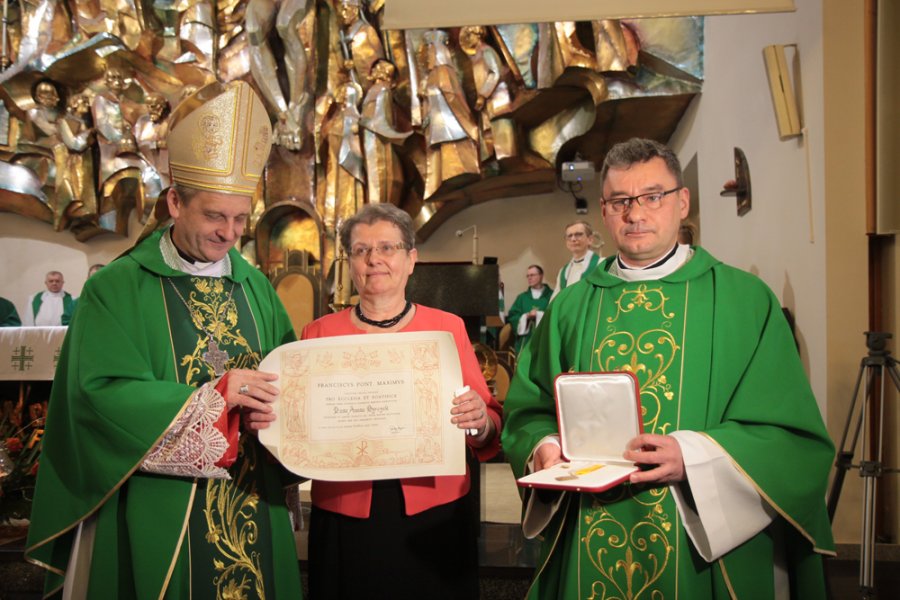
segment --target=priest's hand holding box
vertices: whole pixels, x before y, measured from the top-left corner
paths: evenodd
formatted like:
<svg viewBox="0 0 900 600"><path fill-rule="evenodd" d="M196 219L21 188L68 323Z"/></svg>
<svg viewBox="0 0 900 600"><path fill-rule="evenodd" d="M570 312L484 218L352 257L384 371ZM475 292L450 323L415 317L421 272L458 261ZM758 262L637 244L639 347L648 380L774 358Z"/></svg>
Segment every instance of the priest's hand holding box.
<svg viewBox="0 0 900 600"><path fill-rule="evenodd" d="M605 373L568 373L557 376L554 385L563 462L557 463L518 479L518 486L589 492L600 492L624 482L639 468L636 464L623 458L628 442L642 433L639 385L634 375L627 372L609 372Z"/></svg>

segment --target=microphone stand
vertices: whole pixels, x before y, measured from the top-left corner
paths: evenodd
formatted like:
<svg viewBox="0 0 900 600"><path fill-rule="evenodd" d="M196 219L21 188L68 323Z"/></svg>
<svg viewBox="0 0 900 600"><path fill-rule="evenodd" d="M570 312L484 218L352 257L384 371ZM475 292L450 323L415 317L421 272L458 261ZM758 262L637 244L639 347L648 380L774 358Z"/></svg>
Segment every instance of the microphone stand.
<svg viewBox="0 0 900 600"><path fill-rule="evenodd" d="M472 225L461 230L457 230L455 233L457 237L461 237L463 233L471 229L473 230L473 236L472 240L473 244L472 261L474 265L479 265L478 244L477 225Z"/></svg>

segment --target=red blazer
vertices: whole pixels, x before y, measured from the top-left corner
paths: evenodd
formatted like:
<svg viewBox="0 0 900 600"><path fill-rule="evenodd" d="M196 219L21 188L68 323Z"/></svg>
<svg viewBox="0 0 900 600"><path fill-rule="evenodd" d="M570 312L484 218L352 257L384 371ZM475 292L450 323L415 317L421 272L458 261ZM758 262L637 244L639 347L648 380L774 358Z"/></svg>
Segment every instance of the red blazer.
<svg viewBox="0 0 900 600"><path fill-rule="evenodd" d="M453 333L459 354L464 384L468 385L485 400L490 418L497 433L485 447L472 449L481 461L488 460L499 452L502 408L491 395L480 369L462 320L453 314L416 304L414 319L401 331L407 332L443 330ZM444 476L400 479L405 503L405 513L411 515L455 500L466 494L470 487L470 477L468 472L463 476ZM370 517L372 490L372 481L330 482L314 480L312 484L312 502L317 507L348 516L360 518ZM340 312L327 315L307 325L302 332L301 339L309 339L342 335L366 334L355 327L350 317L352 308ZM467 443L472 444L469 437Z"/></svg>

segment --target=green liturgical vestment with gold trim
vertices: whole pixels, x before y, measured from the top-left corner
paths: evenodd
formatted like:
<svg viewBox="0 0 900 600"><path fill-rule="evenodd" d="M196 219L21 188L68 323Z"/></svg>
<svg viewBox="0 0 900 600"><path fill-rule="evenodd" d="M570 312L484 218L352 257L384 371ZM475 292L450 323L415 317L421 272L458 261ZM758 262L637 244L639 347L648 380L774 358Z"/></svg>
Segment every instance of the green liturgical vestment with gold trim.
<svg viewBox="0 0 900 600"><path fill-rule="evenodd" d="M639 379L644 431L660 435L684 429L701 433L718 446L778 514L773 525L709 564L693 548L668 485L620 485L602 494L568 493L543 534L542 553L528 597L544 599L621 599L774 598L773 566L778 555L790 573L791 598L825 598L821 554L834 551L824 500L833 449L777 299L759 278L720 263L699 246L690 260L673 273L658 280L627 282L607 272L615 257L608 258L583 281L562 291L551 305L521 357L504 406L503 446L517 477L524 475L529 456L540 440L559 431L552 388L555 375L567 372L632 371ZM690 489L685 481L682 488L690 500Z"/></svg>
<svg viewBox="0 0 900 600"><path fill-rule="evenodd" d="M204 360L211 334L220 351L229 353L224 369L255 368L269 351L296 338L287 316L270 283L234 250L229 253L233 273L220 278L192 276L166 266L160 251L160 231L88 280L61 352L51 397L26 556L48 568L47 593L60 591L79 524L89 517L96 526L90 562L87 595L91 598L301 598L301 590L294 538L285 504L284 487L291 480L251 434L241 434L236 462L228 470L231 480L155 474L138 470L151 451L183 413L197 387L215 378L213 367Z"/></svg>

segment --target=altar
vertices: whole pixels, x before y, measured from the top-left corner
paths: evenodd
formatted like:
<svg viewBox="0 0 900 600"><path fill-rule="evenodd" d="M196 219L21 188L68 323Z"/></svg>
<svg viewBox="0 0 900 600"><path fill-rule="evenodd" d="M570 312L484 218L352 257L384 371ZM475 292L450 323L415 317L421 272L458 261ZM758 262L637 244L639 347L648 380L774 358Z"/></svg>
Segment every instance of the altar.
<svg viewBox="0 0 900 600"><path fill-rule="evenodd" d="M0 381L49 381L53 379L67 327L62 326L46 327L10 327L0 328Z"/></svg>

